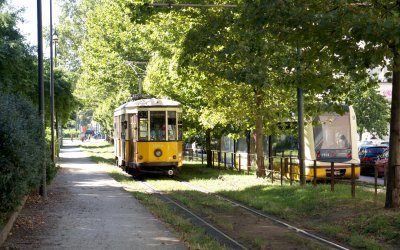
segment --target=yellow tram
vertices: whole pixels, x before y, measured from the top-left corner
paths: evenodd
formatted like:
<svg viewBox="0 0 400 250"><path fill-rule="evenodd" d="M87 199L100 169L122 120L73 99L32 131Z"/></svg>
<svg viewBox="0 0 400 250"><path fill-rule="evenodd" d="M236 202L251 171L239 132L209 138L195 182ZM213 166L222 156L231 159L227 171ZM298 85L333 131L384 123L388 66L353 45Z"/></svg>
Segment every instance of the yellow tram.
<svg viewBox="0 0 400 250"><path fill-rule="evenodd" d="M339 114L330 112L319 115L314 118L314 126L310 123L305 126L304 135L304 140L305 158L304 160L306 180L313 180L314 177L321 179L330 178L332 169L330 164L333 164L334 177L348 179L352 178L352 166L354 166L354 177L359 179L360 173L360 161L358 156L357 139L357 131L356 116L354 110L351 106L344 106L344 114ZM285 175L289 178L289 171L294 179L300 179L300 173L299 162L297 158L292 160L292 171L285 170ZM279 162L274 162L273 165L274 170L279 171L280 167Z"/></svg>
<svg viewBox="0 0 400 250"><path fill-rule="evenodd" d="M114 116L114 148L116 164L133 176L138 176L144 173L148 173L163 174L172 176L178 173L182 164L183 157L182 152L183 143L182 140L182 107L180 103L172 100L151 98L147 99L141 99L128 102L115 109Z"/></svg>

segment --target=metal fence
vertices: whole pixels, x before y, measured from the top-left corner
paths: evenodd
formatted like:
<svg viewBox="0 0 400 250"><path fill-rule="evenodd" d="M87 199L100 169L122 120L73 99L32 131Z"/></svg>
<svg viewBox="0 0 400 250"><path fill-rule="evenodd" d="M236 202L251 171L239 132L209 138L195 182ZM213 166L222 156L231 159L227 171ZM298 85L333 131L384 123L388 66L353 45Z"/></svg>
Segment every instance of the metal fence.
<svg viewBox="0 0 400 250"><path fill-rule="evenodd" d="M299 161L298 157L288 155L290 156L277 156L267 157L263 156L261 160L265 167L265 176L270 179L272 183L278 181L282 186L285 182L293 186L293 183L297 183L300 178ZM256 162L256 154L238 153L226 151L211 150L212 167L232 170L249 174L257 169ZM335 172L339 171L335 169L335 163L331 161L330 167L326 168L326 176L322 177L317 177L317 161L313 161L313 166L308 166L310 174L304 177L315 186L322 182L326 184L330 183L331 191L334 191L336 183L345 183L350 185L352 197L355 197L355 190L357 181L356 174L356 165L352 164L349 164L349 168L351 172L350 178L345 179L335 176ZM207 162L207 156L205 150L196 151L190 150L186 150L184 154L184 159L188 161L196 161L206 165ZM375 171L374 176L374 181L373 185L375 190L375 195L377 195L378 191L382 186L378 184L378 168L374 166ZM384 185L386 185L386 178L384 178Z"/></svg>

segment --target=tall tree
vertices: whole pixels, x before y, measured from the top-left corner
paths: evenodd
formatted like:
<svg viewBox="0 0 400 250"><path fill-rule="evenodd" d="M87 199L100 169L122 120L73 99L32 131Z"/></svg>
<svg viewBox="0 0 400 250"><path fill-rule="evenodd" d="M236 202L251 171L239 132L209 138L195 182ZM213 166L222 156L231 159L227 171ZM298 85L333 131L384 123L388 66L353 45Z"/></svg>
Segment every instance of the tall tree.
<svg viewBox="0 0 400 250"><path fill-rule="evenodd" d="M33 49L26 44L23 37L19 32L16 25L17 21L22 21L19 16L19 12L15 10L11 10L5 5L5 1L0 1L0 44L2 44L0 48L0 87L1 91L6 92L16 93L23 96L35 104L37 101L37 91L36 87L37 85L36 78L37 80L36 60Z"/></svg>
<svg viewBox="0 0 400 250"><path fill-rule="evenodd" d="M388 127L390 120L390 105L388 100L378 92L377 87L376 81L369 79L365 79L364 81L357 84L355 84L354 88L351 92L353 102L353 106L356 114L357 120L358 131L361 140L361 134L367 131L381 138L388 134ZM367 86L372 84L368 82L373 82L372 87Z"/></svg>
<svg viewBox="0 0 400 250"><path fill-rule="evenodd" d="M321 45L321 52L330 51L330 61L336 66L343 68L341 72L351 76L355 82L365 79L366 69L381 66L387 66L393 74L392 83L393 88L392 93L389 164L386 201L386 208L400 208L400 153L399 149L400 143L400 81L399 77L400 69L400 0L389 0L379 1L369 0L360 2L356 0L352 1L343 0L335 1L327 1L323 0L306 3L300 0L291 1L269 1L269 9L274 11L269 13L273 18L274 23L291 31L291 37L304 42L310 46L314 43Z"/></svg>
<svg viewBox="0 0 400 250"><path fill-rule="evenodd" d="M181 65L186 68L203 71L210 81L214 78L221 78L233 84L245 85L252 91L245 102L239 101L242 105L242 110L245 105L250 112L234 118L243 121L247 121L255 127L258 174L263 177L264 169L262 158L263 152L262 138L264 133L271 134L278 123L290 119L295 108L295 87L305 88L307 117L311 115L321 108L317 103L337 103L344 98L344 94L350 87L343 77L336 77L330 61L325 61L330 55L315 44L297 38L291 35L291 30L280 23L276 22L283 19L282 15L291 16L282 8L271 7L269 1L243 1L236 11L222 10L211 12L204 16L203 20L193 27L186 38L181 56ZM303 56L299 57L297 51L300 47ZM302 71L297 70L301 63ZM214 110L218 110L218 106L213 106ZM220 106L226 109L227 106ZM227 89L223 93L227 94Z"/></svg>

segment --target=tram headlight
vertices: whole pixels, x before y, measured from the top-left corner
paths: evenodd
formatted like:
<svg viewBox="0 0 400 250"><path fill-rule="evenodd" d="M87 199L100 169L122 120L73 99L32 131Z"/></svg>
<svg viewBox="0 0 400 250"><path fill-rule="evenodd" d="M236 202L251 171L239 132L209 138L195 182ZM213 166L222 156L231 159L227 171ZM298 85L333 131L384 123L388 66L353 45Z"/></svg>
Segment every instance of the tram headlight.
<svg viewBox="0 0 400 250"><path fill-rule="evenodd" d="M173 155L173 159L176 159L176 155Z"/></svg>
<svg viewBox="0 0 400 250"><path fill-rule="evenodd" d="M138 160L142 160L143 158L143 156L142 155L138 155Z"/></svg>
<svg viewBox="0 0 400 250"><path fill-rule="evenodd" d="M154 154L156 157L161 157L162 155L162 150L160 149L155 149Z"/></svg>

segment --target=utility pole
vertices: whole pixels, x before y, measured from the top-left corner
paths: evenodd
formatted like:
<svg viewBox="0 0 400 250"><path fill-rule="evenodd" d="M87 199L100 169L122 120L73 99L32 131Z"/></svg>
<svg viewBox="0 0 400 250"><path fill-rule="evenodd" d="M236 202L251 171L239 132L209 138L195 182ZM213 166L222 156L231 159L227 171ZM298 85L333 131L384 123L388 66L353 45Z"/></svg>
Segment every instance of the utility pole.
<svg viewBox="0 0 400 250"><path fill-rule="evenodd" d="M43 148L43 156L46 160L45 130L45 126L44 103L44 93L43 70L43 43L42 38L43 40L42 33L42 7L41 0L37 0L37 10L38 44L38 85L39 107L39 115L42 125L41 130L41 141ZM45 159L43 162L42 177L42 183L40 187L40 195L47 199L47 194L46 181L47 177L46 170L46 163Z"/></svg>
<svg viewBox="0 0 400 250"><path fill-rule="evenodd" d="M298 119L298 126L299 146L299 155L300 179L300 185L304 185L306 184L305 173L305 160L304 139L304 99L303 92L302 88L298 87L297 89L297 93Z"/></svg>
<svg viewBox="0 0 400 250"><path fill-rule="evenodd" d="M50 119L51 139L51 159L54 164L55 160L55 151L54 132L54 76L53 55L53 31L52 26L53 28L52 19L52 0L50 0Z"/></svg>
<svg viewBox="0 0 400 250"><path fill-rule="evenodd" d="M58 114L59 113L55 112L55 124L56 138L58 143L57 158L58 160L59 158L59 154L61 146L63 146L63 142L62 138L60 141L60 133L62 136L62 124L60 127L60 124ZM52 38L54 45L54 68L57 68L57 46L58 38L56 30L56 26L54 29L54 34L52 34Z"/></svg>
<svg viewBox="0 0 400 250"><path fill-rule="evenodd" d="M299 86L297 88L297 98L298 120L298 128L299 146L299 150L298 155L299 159L300 175L300 185L305 185L306 183L305 172L305 152L304 145L305 147L304 140L304 100L303 89ZM300 82L301 65L301 61L300 59L301 55L301 51L298 47L297 49L297 53L299 61L298 69L297 70L297 80L298 86Z"/></svg>

